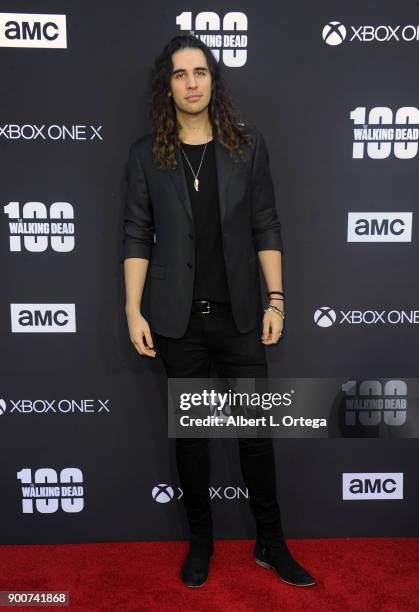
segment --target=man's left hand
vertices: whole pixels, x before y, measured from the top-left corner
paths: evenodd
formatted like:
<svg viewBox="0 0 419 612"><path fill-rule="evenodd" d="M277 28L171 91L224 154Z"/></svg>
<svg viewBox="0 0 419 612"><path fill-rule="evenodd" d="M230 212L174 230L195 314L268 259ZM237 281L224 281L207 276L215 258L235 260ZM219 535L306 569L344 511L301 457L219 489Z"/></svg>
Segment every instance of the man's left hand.
<svg viewBox="0 0 419 612"><path fill-rule="evenodd" d="M277 343L281 336L283 328L283 317L277 312L268 310L264 314L263 320L262 343L268 345Z"/></svg>

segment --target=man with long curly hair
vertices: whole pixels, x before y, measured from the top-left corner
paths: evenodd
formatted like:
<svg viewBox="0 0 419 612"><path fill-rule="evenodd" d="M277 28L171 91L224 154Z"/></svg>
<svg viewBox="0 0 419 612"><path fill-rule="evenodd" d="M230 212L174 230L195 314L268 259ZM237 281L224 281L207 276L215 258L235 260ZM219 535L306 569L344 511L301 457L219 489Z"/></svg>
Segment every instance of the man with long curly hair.
<svg viewBox="0 0 419 612"><path fill-rule="evenodd" d="M150 115L153 131L131 145L128 167L128 187L124 223L123 255L126 292L126 312L131 342L140 355L154 358L158 352L168 376L176 378L206 378L213 364L221 377L267 377L267 364L264 345L276 344L282 333L284 310L281 258L283 247L267 153L263 137L255 128L240 121L223 81L219 65L209 48L193 35L175 36L164 48L151 73ZM314 585L316 581L292 556L285 542L276 492L275 461L272 440L240 438L238 442L243 477L249 492L250 506L256 522L255 561L261 566L274 569L282 580L298 586ZM197 588L206 582L214 548L209 488L210 462L207 438L176 438L176 459L190 531L190 545L180 573L183 584ZM262 307L258 269L259 262L268 289L266 309Z"/></svg>

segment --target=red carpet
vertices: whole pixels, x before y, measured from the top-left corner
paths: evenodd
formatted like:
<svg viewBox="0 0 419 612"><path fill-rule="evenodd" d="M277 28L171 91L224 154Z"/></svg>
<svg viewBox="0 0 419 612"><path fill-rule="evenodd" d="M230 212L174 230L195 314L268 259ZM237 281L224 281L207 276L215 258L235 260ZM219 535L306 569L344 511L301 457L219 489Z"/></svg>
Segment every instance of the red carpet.
<svg viewBox="0 0 419 612"><path fill-rule="evenodd" d="M0 590L66 590L70 592L70 610L83 612L98 610L117 612L183 610L212 612L271 611L299 612L322 611L419 612L419 538L340 538L336 539L324 539L286 540L295 558L313 574L319 584L308 587L296 587L282 582L273 571L256 566L252 557L253 542L248 540L217 540L208 582L200 589L186 589L178 577L178 571L187 549L186 542L146 542L50 545L0 545ZM14 610L47 610L51 607L13 607Z"/></svg>

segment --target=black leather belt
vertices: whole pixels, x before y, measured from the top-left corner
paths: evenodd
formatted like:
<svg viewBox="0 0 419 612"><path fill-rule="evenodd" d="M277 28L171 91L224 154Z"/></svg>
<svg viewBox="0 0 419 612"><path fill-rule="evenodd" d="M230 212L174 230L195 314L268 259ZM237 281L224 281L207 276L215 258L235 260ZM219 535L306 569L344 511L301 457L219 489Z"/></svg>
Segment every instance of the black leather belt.
<svg viewBox="0 0 419 612"><path fill-rule="evenodd" d="M230 305L225 303L218 302L207 300L192 300L192 313L206 314L210 314L214 312L224 311L230 309Z"/></svg>

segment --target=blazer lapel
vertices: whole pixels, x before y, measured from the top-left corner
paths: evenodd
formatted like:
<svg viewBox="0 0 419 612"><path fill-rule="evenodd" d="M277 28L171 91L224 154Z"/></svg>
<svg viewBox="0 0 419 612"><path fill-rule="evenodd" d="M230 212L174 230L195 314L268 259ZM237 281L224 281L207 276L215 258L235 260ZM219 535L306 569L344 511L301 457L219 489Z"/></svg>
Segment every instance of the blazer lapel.
<svg viewBox="0 0 419 612"><path fill-rule="evenodd" d="M219 198L220 216L221 224L223 224L227 210L229 201L228 194L228 188L233 169L233 162L227 149L215 138L214 141L215 147L216 169L217 167L218 187Z"/></svg>
<svg viewBox="0 0 419 612"><path fill-rule="evenodd" d="M218 186L220 217L221 223L223 223L228 205L228 188L229 182L233 168L233 163L226 148L214 137L216 167ZM181 150L176 151L177 166L175 170L170 169L168 172L175 186L179 200L184 206L190 218L193 222L193 216L192 209L184 168Z"/></svg>
<svg viewBox="0 0 419 612"><path fill-rule="evenodd" d="M186 178L183 165L182 155L180 150L177 150L176 153L177 165L175 169L169 169L168 173L174 184L180 201L184 206L186 210L192 221L193 221L193 217L191 204L189 194L188 188L186 182Z"/></svg>

